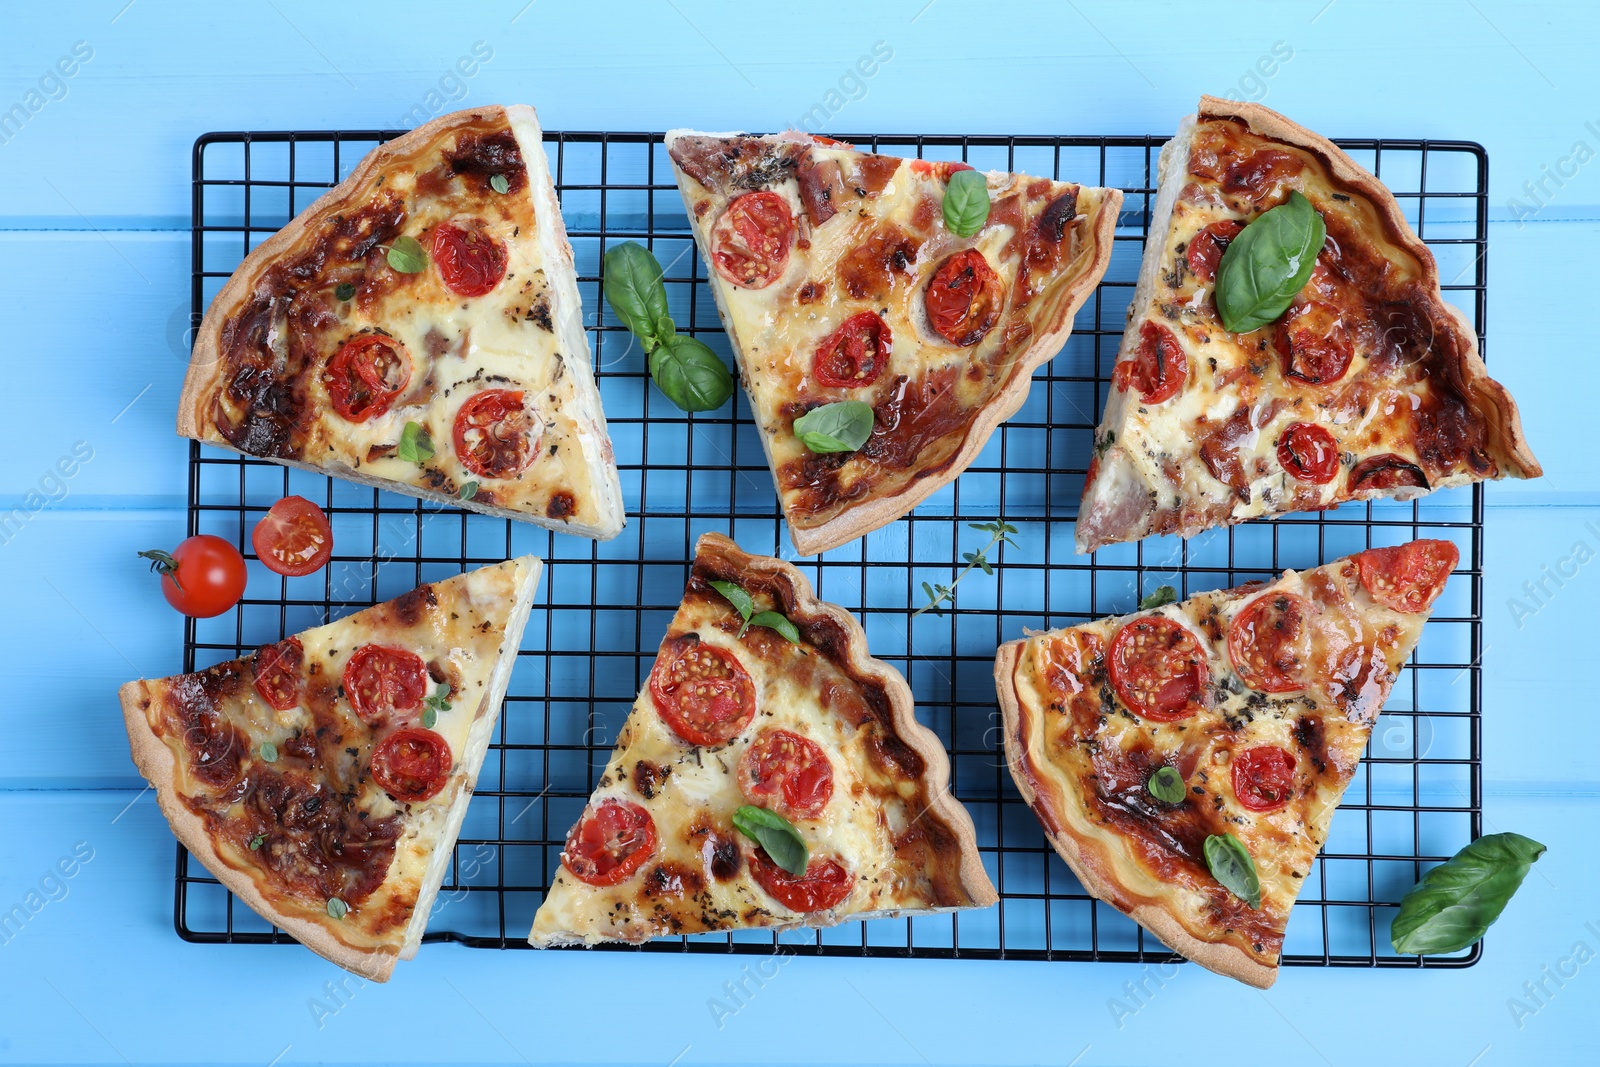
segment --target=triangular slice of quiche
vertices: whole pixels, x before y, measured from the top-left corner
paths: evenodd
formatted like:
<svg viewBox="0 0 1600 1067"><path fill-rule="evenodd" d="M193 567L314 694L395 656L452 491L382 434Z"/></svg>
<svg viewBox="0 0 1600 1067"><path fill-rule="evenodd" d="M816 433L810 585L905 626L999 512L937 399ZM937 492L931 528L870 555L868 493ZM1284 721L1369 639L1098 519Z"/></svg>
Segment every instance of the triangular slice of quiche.
<svg viewBox="0 0 1600 1067"><path fill-rule="evenodd" d="M796 549L806 556L846 543L895 520L967 469L998 425L1023 405L1035 369L1059 350L1072 329L1074 315L1107 269L1121 192L1010 173L975 174L966 163L932 162L862 152L839 142L795 132L765 136L705 134L678 130L665 137L678 182L754 415ZM816 410L842 401L860 404L847 422L833 408L822 426Z"/></svg>
<svg viewBox="0 0 1600 1067"><path fill-rule="evenodd" d="M1367 552L1282 578L1014 641L1000 648L995 667L1010 774L1058 852L1092 895L1122 910L1176 951L1216 972L1265 989L1275 980L1286 925L1385 700L1460 555L1450 541L1421 540Z"/></svg>
<svg viewBox="0 0 1600 1067"><path fill-rule="evenodd" d="M416 954L500 713L542 563L530 555L425 585L390 601L265 646L253 655L188 674L126 683L119 691L134 761L153 788L177 838L240 900L317 953L372 980L387 981L396 961Z"/></svg>
<svg viewBox="0 0 1600 1067"><path fill-rule="evenodd" d="M644 941L659 936L758 928L777 930L898 914L921 915L989 905L997 898L979 857L971 818L947 790L948 759L937 737L915 720L910 689L897 671L868 655L863 629L847 611L816 599L802 574L778 559L747 555L722 535L701 537L684 597L597 788L567 838L557 870L530 932L534 946Z"/></svg>
<svg viewBox="0 0 1600 1067"><path fill-rule="evenodd" d="M1144 258L1090 462L1076 529L1078 551L1170 532L1187 538L1208 527L1286 512L1325 509L1349 500L1411 499L1430 491L1495 478L1540 476L1509 391L1488 376L1470 320L1443 298L1436 259L1411 228L1393 193L1332 142L1259 105L1206 98L1163 149ZM1223 315L1223 307L1256 310L1254 315Z"/></svg>
<svg viewBox="0 0 1600 1067"><path fill-rule="evenodd" d="M350 174L247 256L211 303L196 340L178 411L178 432L208 444L402 493L589 537L612 538L624 527L620 482L591 364L572 256L533 108L486 106L445 115L374 149Z"/></svg>

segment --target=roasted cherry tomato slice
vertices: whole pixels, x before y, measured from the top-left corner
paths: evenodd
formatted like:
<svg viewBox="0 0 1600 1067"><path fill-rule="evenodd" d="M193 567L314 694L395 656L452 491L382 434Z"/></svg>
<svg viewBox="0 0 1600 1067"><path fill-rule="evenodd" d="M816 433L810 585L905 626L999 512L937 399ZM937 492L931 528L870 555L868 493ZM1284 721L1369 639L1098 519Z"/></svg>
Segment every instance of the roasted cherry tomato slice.
<svg viewBox="0 0 1600 1067"><path fill-rule="evenodd" d="M1142 403L1149 405L1162 403L1176 395L1186 383L1188 374L1187 358L1179 342L1170 329L1154 321L1146 321L1140 328L1140 343L1132 358L1117 363L1113 372L1113 383L1118 390L1136 389Z"/></svg>
<svg viewBox="0 0 1600 1067"><path fill-rule="evenodd" d="M1327 429L1312 423L1299 422L1289 425L1280 437L1277 446L1277 456L1285 471L1299 481L1318 485L1327 484L1336 477L1339 467L1339 451L1335 439Z"/></svg>
<svg viewBox="0 0 1600 1067"><path fill-rule="evenodd" d="M1172 722L1189 716L1199 709L1209 674L1205 657L1195 636L1172 618L1157 615L1137 619L1122 627L1114 638L1109 656L1109 672L1114 689L1127 707L1144 718L1158 722Z"/></svg>
<svg viewBox="0 0 1600 1067"><path fill-rule="evenodd" d="M770 806L789 819L815 819L822 814L833 793L833 772L831 762L822 747L807 738L787 730L774 728L763 730L747 749L738 767L737 776L742 795L754 803Z"/></svg>
<svg viewBox="0 0 1600 1067"><path fill-rule="evenodd" d="M1260 745L1239 753L1233 758L1231 777L1235 796L1243 807L1256 812L1271 811L1282 807L1291 799L1294 783L1295 757L1283 749L1272 745Z"/></svg>
<svg viewBox="0 0 1600 1067"><path fill-rule="evenodd" d="M845 320L817 349L814 360L814 374L818 383L828 388L849 388L869 386L875 382L887 365L892 349L892 335L889 327L875 312L863 311Z"/></svg>
<svg viewBox="0 0 1600 1067"><path fill-rule="evenodd" d="M930 326L940 336L950 343L962 347L970 347L979 343L998 321L1004 297L1003 284L982 253L974 249L966 249L947 258L932 275L925 291L924 298Z"/></svg>
<svg viewBox="0 0 1600 1067"><path fill-rule="evenodd" d="M1361 583L1379 603L1397 611L1412 613L1426 612L1442 592L1449 575L1459 561L1459 550L1453 542L1425 538L1398 546L1370 549L1356 556Z"/></svg>
<svg viewBox="0 0 1600 1067"><path fill-rule="evenodd" d="M810 913L832 909L840 904L850 895L855 883L855 876L836 860L826 857L812 857L803 876L797 877L777 866L759 847L750 857L750 871L755 880L765 892L791 911L802 913Z"/></svg>
<svg viewBox="0 0 1600 1067"><path fill-rule="evenodd" d="M1310 384L1330 384L1338 381L1347 373L1353 357L1353 349L1339 310L1334 304L1313 300L1291 306L1274 326L1274 345L1281 357L1283 374Z"/></svg>
<svg viewBox="0 0 1600 1067"><path fill-rule="evenodd" d="M1303 597L1286 593L1271 593L1256 599L1236 616L1228 632L1228 653L1235 670L1247 686L1260 692L1281 693L1305 688L1304 670L1309 657L1310 621L1314 613L1313 605Z"/></svg>
<svg viewBox="0 0 1600 1067"><path fill-rule="evenodd" d="M457 295L469 297L482 296L493 290L505 275L508 263L508 254L504 243L489 232L480 220L473 219L463 222L446 222L435 229L432 239L432 259L444 284Z"/></svg>
<svg viewBox="0 0 1600 1067"><path fill-rule="evenodd" d="M1186 252L1186 261L1190 273L1200 280L1208 283L1215 280L1218 267L1228 244L1242 232L1244 224L1236 220L1226 219L1211 224L1200 231L1191 239Z"/></svg>
<svg viewBox="0 0 1600 1067"><path fill-rule="evenodd" d="M588 807L568 835L561 857L562 864L578 879L587 884L601 887L615 885L632 875L656 850L657 834L652 818L644 808L631 802L610 798Z"/></svg>
<svg viewBox="0 0 1600 1067"><path fill-rule="evenodd" d="M153 550L138 553L151 561L152 569L162 575L161 590L168 603L185 615L198 618L210 618L229 610L241 599L247 583L247 568L242 554L230 542L213 535L203 534L187 538L170 553Z"/></svg>
<svg viewBox="0 0 1600 1067"><path fill-rule="evenodd" d="M378 744L371 757L371 772L373 780L390 795L403 802L420 802L437 795L445 785L454 760L448 743L439 733L418 727L406 727L391 734Z"/></svg>
<svg viewBox="0 0 1600 1067"><path fill-rule="evenodd" d="M796 232L796 224L787 202L779 194L769 191L745 193L732 201L712 228L710 240L712 262L719 273L730 282L743 288L760 289L773 283L784 273Z"/></svg>
<svg viewBox="0 0 1600 1067"><path fill-rule="evenodd" d="M682 739L696 745L712 746L723 744L740 734L755 715L755 690L751 678L732 653L703 643L696 634L671 638L664 644L650 677L650 689L657 711L669 728Z"/></svg>
<svg viewBox="0 0 1600 1067"><path fill-rule="evenodd" d="M1385 490L1408 487L1429 488L1427 477L1420 467L1396 454L1387 453L1368 457L1359 462L1351 469L1348 479L1348 491L1353 494L1364 491Z"/></svg>
<svg viewBox="0 0 1600 1067"><path fill-rule="evenodd" d="M252 532L252 545L257 555L268 568L279 574L287 576L305 576L324 566L332 555L333 541L330 525L324 512L314 503L302 497L290 496L279 500L257 524Z"/></svg>
<svg viewBox="0 0 1600 1067"><path fill-rule="evenodd" d="M340 416L351 422L364 422L387 413L393 402L409 385L412 371L410 363L400 342L382 334L369 333L359 335L346 342L335 354L324 369L323 380L333 407Z"/></svg>
<svg viewBox="0 0 1600 1067"><path fill-rule="evenodd" d="M530 465L538 453L542 428L525 406L523 391L492 389L475 394L463 404L455 420L453 434L455 452L461 463L479 477L500 479L514 477Z"/></svg>
<svg viewBox="0 0 1600 1067"><path fill-rule="evenodd" d="M407 650L370 643L358 649L347 662L342 675L343 686L352 706L361 720L370 725L381 725L416 711L422 704L426 692L428 679L426 668L420 656Z"/></svg>
<svg viewBox="0 0 1600 1067"><path fill-rule="evenodd" d="M948 182L953 174L963 171L976 169L971 165L960 161L930 161L922 159L913 159L908 162L912 173L937 176L941 181Z"/></svg>
<svg viewBox="0 0 1600 1067"><path fill-rule="evenodd" d="M298 637L289 637L277 643L260 647L253 663L254 687L263 700L276 710L289 710L299 705L302 689L303 646Z"/></svg>

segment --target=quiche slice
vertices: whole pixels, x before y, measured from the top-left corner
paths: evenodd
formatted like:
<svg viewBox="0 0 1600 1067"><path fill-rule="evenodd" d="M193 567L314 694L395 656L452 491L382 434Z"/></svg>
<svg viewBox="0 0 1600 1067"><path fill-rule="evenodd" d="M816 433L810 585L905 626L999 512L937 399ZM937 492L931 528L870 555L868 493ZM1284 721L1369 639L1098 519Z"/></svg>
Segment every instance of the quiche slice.
<svg viewBox="0 0 1600 1067"><path fill-rule="evenodd" d="M572 256L533 108L519 105L476 108L443 116L374 149L351 174L248 255L210 305L200 328L179 405L178 433L233 451L469 509L599 539L614 537L624 524L620 482L591 364Z"/></svg>
<svg viewBox="0 0 1600 1067"><path fill-rule="evenodd" d="M267 920L330 961L376 981L388 981L396 960L414 957L444 876L500 712L542 564L531 555L428 584L389 601L265 646L253 655L184 675L125 683L119 692L133 756L179 840L223 885Z"/></svg>
<svg viewBox="0 0 1600 1067"><path fill-rule="evenodd" d="M1443 298L1435 258L1411 228L1393 194L1332 142L1259 105L1205 98L1160 152L1158 188L1142 265L1088 471L1075 532L1079 552L1157 534L1193 535L1209 527L1287 512L1325 509L1350 500L1414 498L1433 490L1501 477L1539 477L1511 396L1486 371L1470 321ZM1326 233L1309 278L1282 315L1247 332L1229 333L1217 308L1225 254L1247 225L1299 193L1320 216ZM1241 270L1241 292L1259 279Z"/></svg>
<svg viewBox="0 0 1600 1067"><path fill-rule="evenodd" d="M947 790L948 760L936 736L915 721L909 687L895 670L867 654L863 630L845 610L816 600L803 575L783 561L744 554L726 537L709 533L700 538L684 598L596 789L570 834L529 938L535 947L639 941L661 936L757 928L777 930L899 914L920 915L986 906L998 899L978 855L971 818Z"/></svg>
<svg viewBox="0 0 1600 1067"><path fill-rule="evenodd" d="M1071 331L1074 315L1109 265L1121 192L1009 173L968 174L970 165L868 154L836 141L795 132L766 136L702 134L678 129L665 137L678 182L750 403L795 546L805 556L849 542L898 518L967 469L997 426L1023 405L1035 368L1056 354ZM801 438L796 421L845 400L871 407L870 418L857 423L865 439L840 438L819 452Z"/></svg>
<svg viewBox="0 0 1600 1067"><path fill-rule="evenodd" d="M995 668L1009 770L1052 844L1089 893L1123 911L1174 950L1216 972L1265 989L1275 980L1286 926L1385 700L1460 555L1450 541L1421 540L1395 547L1377 548L1272 582L1201 594L1181 603L1028 637L1000 648Z"/></svg>

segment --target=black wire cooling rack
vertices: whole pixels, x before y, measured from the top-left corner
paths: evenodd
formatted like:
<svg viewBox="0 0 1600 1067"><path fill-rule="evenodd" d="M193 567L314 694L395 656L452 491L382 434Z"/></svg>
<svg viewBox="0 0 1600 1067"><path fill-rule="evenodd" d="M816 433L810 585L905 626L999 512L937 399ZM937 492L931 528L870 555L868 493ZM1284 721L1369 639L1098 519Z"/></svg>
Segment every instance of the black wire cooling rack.
<svg viewBox="0 0 1600 1067"><path fill-rule="evenodd" d="M1124 189L1113 263L1061 353L1037 373L1028 400L961 477L902 520L802 565L822 597L858 613L873 651L910 680L921 716L951 751L952 788L974 817L984 861L1002 896L997 907L957 915L852 923L824 931L703 935L655 941L647 950L859 956L1165 962L1178 958L1114 909L1091 899L1048 845L1006 774L991 667L996 646L1025 632L1127 611L1156 584L1175 584L1185 596L1423 535L1455 540L1463 559L1393 694L1287 929L1286 963L1331 966L1465 966L1477 961L1482 945L1446 958L1395 957L1387 944L1396 902L1431 862L1444 859L1480 833L1481 487L1441 492L1409 504L1377 503L1104 549L1089 558L1072 552L1072 523L1148 225L1155 161L1162 137L857 136L848 140L879 152L940 158ZM211 664L438 578L531 551L548 562L503 713L426 939L491 948L521 948L567 832L586 802L680 598L696 536L710 529L730 534L747 550L794 558L745 397L719 412L687 416L650 387L642 353L604 307L599 270L605 247L624 238L646 242L664 263L674 319L732 361L658 133L547 133L547 143L575 255L601 390L622 476L629 525L618 539L600 544L191 445L188 527L230 538L250 555L248 532L278 497L294 492L319 502L334 524L336 556L321 574L285 580L251 560L249 595L233 612L186 626L185 669ZM244 255L342 177L392 131L207 133L193 153L193 323ZM1484 331L1487 159L1481 145L1459 142L1354 139L1340 144L1388 184L1439 260L1445 289ZM240 944L291 942L235 899L179 847L174 922L184 940ZM1002 516L1020 529L1017 548L999 551L993 577L976 571L959 586L955 610L919 614L922 582L945 582L986 536L968 525Z"/></svg>

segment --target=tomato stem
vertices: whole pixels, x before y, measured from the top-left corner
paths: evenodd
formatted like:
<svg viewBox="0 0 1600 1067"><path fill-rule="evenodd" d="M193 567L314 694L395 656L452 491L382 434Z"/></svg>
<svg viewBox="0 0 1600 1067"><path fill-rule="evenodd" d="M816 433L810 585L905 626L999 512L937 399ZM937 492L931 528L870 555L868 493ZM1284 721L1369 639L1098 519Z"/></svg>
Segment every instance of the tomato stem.
<svg viewBox="0 0 1600 1067"><path fill-rule="evenodd" d="M146 550L138 552L138 556L150 560L152 572L159 573L164 577L170 579L179 592L184 592L183 588L177 578L178 562L171 553L161 550Z"/></svg>

